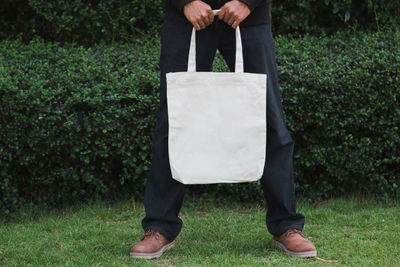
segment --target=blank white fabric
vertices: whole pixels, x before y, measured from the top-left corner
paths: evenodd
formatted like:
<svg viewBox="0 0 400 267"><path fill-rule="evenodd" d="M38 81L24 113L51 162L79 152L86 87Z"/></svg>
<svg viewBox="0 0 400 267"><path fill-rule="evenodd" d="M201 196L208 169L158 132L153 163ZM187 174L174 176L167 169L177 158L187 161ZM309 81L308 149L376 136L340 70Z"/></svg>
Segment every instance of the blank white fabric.
<svg viewBox="0 0 400 267"><path fill-rule="evenodd" d="M262 177L266 157L266 115L267 79L266 74L243 73L243 60L239 26L236 30L236 64L234 73L208 72L196 72L195 32L193 28L189 54L188 67L188 72L167 73L167 100L169 124L168 147L172 177L181 183L190 184L234 183L256 181Z"/></svg>

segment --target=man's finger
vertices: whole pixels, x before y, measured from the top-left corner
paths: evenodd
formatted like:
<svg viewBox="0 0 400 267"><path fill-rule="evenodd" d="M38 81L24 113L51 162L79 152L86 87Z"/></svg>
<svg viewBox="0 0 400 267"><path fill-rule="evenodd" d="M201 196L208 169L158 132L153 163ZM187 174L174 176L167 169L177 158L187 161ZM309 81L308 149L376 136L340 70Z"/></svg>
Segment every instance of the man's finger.
<svg viewBox="0 0 400 267"><path fill-rule="evenodd" d="M194 22L193 25L195 27L196 31L200 31L201 30L200 25L196 22Z"/></svg>
<svg viewBox="0 0 400 267"><path fill-rule="evenodd" d="M208 14L202 14L200 20L201 18L201 20L206 26L209 25L209 18Z"/></svg>
<svg viewBox="0 0 400 267"><path fill-rule="evenodd" d="M231 17L229 13L226 13L224 16L223 21L226 23L228 23Z"/></svg>
<svg viewBox="0 0 400 267"><path fill-rule="evenodd" d="M211 8L210 8L208 9L207 9L205 14L203 16L203 22L205 23L206 27L212 23L213 15L212 17L213 13Z"/></svg>
<svg viewBox="0 0 400 267"><path fill-rule="evenodd" d="M214 19L214 15L212 11L209 13L209 23L210 21L209 25L213 23Z"/></svg>
<svg viewBox="0 0 400 267"><path fill-rule="evenodd" d="M225 13L225 9L223 7L220 11L219 16L218 14L218 18L221 20L224 20Z"/></svg>
<svg viewBox="0 0 400 267"><path fill-rule="evenodd" d="M204 20L198 20L198 23L200 27L200 29L204 29L206 26L206 24L202 21Z"/></svg>
<svg viewBox="0 0 400 267"><path fill-rule="evenodd" d="M233 23L232 28L235 29L236 29L240 23L240 20L237 20Z"/></svg>
<svg viewBox="0 0 400 267"><path fill-rule="evenodd" d="M234 15L231 15L229 18L229 20L227 22L228 25L233 25L233 23L234 23L236 19Z"/></svg>
<svg viewBox="0 0 400 267"><path fill-rule="evenodd" d="M230 25L233 23L234 18L232 13L228 11L226 11L223 19L225 23L226 23Z"/></svg>

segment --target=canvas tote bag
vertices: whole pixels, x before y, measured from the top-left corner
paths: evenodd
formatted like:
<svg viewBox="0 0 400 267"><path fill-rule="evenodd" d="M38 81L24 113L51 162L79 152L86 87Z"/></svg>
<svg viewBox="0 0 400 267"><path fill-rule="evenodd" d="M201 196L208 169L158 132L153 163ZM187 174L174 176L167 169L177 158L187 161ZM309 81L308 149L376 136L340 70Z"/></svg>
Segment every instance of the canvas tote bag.
<svg viewBox="0 0 400 267"><path fill-rule="evenodd" d="M190 46L187 72L167 73L167 101L169 125L168 146L169 160L173 179L185 184L235 183L255 181L262 177L266 156L266 114L267 78L266 74L244 73L241 37L239 27L236 28L236 53L235 72L196 72L196 32L193 27Z"/></svg>

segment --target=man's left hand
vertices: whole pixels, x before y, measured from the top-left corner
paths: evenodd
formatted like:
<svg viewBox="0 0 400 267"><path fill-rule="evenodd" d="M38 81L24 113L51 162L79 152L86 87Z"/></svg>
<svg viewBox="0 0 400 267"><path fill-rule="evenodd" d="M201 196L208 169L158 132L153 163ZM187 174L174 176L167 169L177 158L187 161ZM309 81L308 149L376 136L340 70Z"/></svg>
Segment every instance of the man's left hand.
<svg viewBox="0 0 400 267"><path fill-rule="evenodd" d="M221 10L219 14L219 19L223 20L225 22L233 28L236 29L237 27L251 12L248 6L244 3L238 0L234 0L227 2L221 9Z"/></svg>

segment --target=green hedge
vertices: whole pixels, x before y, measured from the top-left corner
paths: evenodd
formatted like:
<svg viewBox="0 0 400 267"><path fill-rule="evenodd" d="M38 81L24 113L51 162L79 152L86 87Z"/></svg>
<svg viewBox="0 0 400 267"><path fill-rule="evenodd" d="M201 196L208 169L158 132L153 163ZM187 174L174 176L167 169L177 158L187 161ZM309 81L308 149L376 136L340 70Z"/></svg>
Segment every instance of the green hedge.
<svg viewBox="0 0 400 267"><path fill-rule="evenodd" d="M0 46L0 181L2 193L1 207L13 206L21 201L46 203L50 205L57 204L76 198L85 198L93 195L113 192L118 193L125 188L133 195L141 195L144 173L148 170L151 136L156 111L157 97L155 92L158 82L157 46L147 41L139 40L134 44L113 47L99 46L92 48L46 43L39 39L35 39L27 46L17 41L3 41Z"/></svg>
<svg viewBox="0 0 400 267"><path fill-rule="evenodd" d="M396 0L323 0L284 0L276 1L272 0L273 31L278 33L291 33L295 32L306 33L315 33L326 32L331 33L341 29L349 28L355 31L368 29L377 30L385 26L399 27L400 19L400 1Z"/></svg>
<svg viewBox="0 0 400 267"><path fill-rule="evenodd" d="M51 206L89 198L95 195L103 196L129 194L140 199L150 162L152 134L157 110L159 39L137 39L135 43L112 46L99 45L89 48L73 45L46 42L36 38L26 46L20 41L4 41L0 43L0 163L1 209L5 210L23 203L45 203ZM316 199L356 192L362 192L381 197L393 197L399 193L400 177L400 108L399 104L400 70L399 32L351 34L341 33L331 36L306 36L301 39L280 36L275 39L283 102L288 125L295 140L296 191L311 199ZM241 185L190 186L191 192L206 192L242 199L259 199L262 195L256 183ZM213 66L220 70L227 68L219 57Z"/></svg>
<svg viewBox="0 0 400 267"><path fill-rule="evenodd" d="M162 18L162 0L88 0L71 0L67 1L63 0L50 1L44 0L2 0L0 7L0 39L9 38L21 36L25 42L31 40L34 36L38 35L48 40L75 42L82 44L86 44L102 42L111 42L116 40L130 42L139 34L143 33L147 30L154 28L159 28Z"/></svg>
<svg viewBox="0 0 400 267"><path fill-rule="evenodd" d="M288 126L293 133L296 141L295 165L300 189L304 194L324 197L356 191L384 196L399 194L400 178L400 53L398 46L400 39L400 32L398 32L350 35L338 34L330 38L307 37L303 39L293 40L287 37L277 39L278 54L283 91L283 102L286 111Z"/></svg>
<svg viewBox="0 0 400 267"><path fill-rule="evenodd" d="M159 29L162 19L162 0L149 1L145 0L72 0L68 1L62 0L51 1L41 0L3 0L0 6L0 39L13 38L20 36L27 42L37 35L48 40L75 42L82 44L118 41L132 42L138 34L153 29ZM273 33L292 33L296 32L305 33L333 32L339 29L351 28L355 30L376 29L389 26L399 27L400 11L400 0L323 0L282 0L272 1Z"/></svg>

